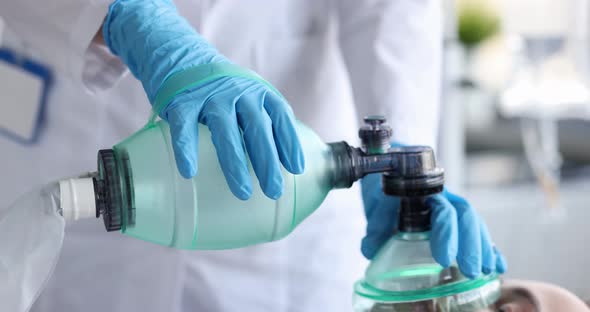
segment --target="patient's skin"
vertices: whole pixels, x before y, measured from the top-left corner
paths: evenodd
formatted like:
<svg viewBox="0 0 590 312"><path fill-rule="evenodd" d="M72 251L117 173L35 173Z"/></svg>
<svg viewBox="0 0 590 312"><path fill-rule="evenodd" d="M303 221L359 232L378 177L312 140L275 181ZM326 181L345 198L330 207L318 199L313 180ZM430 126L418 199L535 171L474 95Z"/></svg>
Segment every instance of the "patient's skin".
<svg viewBox="0 0 590 312"><path fill-rule="evenodd" d="M503 282L501 296L494 306L482 311L509 312L590 312L590 310L584 302L568 291L555 285L540 282L517 280L507 280Z"/></svg>
<svg viewBox="0 0 590 312"><path fill-rule="evenodd" d="M581 300L570 292L558 286L546 283L520 280L506 280L502 282L500 298L491 306L486 309L474 311L469 310L475 312L590 312L590 308ZM420 302L394 304L380 303L372 307L370 311L377 312L407 311L418 312L437 312L442 308L431 300L419 301ZM465 307L460 307L461 311L467 311ZM447 307L443 305L442 309L446 311Z"/></svg>

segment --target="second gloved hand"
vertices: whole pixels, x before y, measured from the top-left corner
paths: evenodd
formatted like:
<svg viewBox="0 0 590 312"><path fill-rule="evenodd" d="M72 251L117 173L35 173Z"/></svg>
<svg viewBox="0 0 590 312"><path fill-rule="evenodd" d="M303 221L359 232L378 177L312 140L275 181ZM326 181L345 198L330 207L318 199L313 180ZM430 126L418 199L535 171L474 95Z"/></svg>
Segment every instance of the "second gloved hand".
<svg viewBox="0 0 590 312"><path fill-rule="evenodd" d="M262 189L268 197L275 199L282 195L283 182L281 164L290 172L296 174L302 173L304 168L303 153L296 133L293 112L284 98L268 85L257 80L243 77L226 76L186 90L176 95L160 109L160 117L169 123L177 167L183 177L190 178L197 174L198 150L198 122L203 123L209 127L221 167L232 192L240 199L248 199L252 191L252 184L247 165L247 152ZM152 105L163 83L174 74L198 67L209 69L207 65L232 64L194 30L178 13L172 1L168 0L117 0L111 6L103 27L105 41L113 53L119 56L141 82Z"/></svg>
<svg viewBox="0 0 590 312"><path fill-rule="evenodd" d="M432 256L442 266L447 267L456 261L462 273L469 278L475 278L482 273L487 274L494 272L503 273L506 269L506 264L504 258L494 246L485 224L466 200L445 190L442 194L435 195L430 200L429 204L432 210L431 222L432 224L430 241ZM366 177L361 181L363 199L367 221L367 233L362 242L361 251L366 258L372 259L378 251L397 229L398 214L400 203L399 198L383 194L381 184L381 178L379 174L373 174Z"/></svg>

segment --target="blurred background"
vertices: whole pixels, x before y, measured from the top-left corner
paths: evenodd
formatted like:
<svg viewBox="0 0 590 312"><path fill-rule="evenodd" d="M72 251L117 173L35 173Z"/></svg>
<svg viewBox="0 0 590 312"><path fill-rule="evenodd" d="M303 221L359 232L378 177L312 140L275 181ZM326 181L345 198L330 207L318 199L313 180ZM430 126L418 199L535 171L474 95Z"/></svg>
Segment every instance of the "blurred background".
<svg viewBox="0 0 590 312"><path fill-rule="evenodd" d="M445 7L445 50L443 103L439 158L446 170L449 188L466 194L474 206L486 220L496 244L507 257L509 264L508 277L541 280L564 286L586 300L590 299L590 250L587 246L590 232L590 0L449 0L442 3Z"/></svg>

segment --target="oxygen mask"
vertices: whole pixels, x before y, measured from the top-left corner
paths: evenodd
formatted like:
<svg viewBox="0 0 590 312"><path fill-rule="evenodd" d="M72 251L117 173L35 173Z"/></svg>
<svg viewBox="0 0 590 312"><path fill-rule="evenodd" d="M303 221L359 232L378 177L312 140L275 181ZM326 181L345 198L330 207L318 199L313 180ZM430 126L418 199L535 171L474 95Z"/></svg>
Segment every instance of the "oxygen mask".
<svg viewBox="0 0 590 312"><path fill-rule="evenodd" d="M363 278L354 285L354 312L454 312L480 311L493 304L500 297L500 281L497 274L482 275L474 279L467 278L459 270L456 263L445 269L432 258L429 241L431 225L431 209L426 203L428 198L443 191L444 179L444 172L442 168L437 167L433 150L429 147L411 146L388 148L390 137L382 134L389 133L383 119L371 116L366 121L369 125L361 128L359 134L363 142L363 149L366 154L374 153L377 158L395 154L393 170L382 172L383 193L400 198L399 220L397 230L372 260Z"/></svg>

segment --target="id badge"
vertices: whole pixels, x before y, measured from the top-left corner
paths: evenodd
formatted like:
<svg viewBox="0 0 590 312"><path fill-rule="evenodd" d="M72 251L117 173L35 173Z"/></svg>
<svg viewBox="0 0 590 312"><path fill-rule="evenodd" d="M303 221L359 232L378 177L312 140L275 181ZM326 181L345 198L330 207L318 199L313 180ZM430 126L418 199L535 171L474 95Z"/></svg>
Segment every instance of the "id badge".
<svg viewBox="0 0 590 312"><path fill-rule="evenodd" d="M50 70L46 67L32 60L18 56L17 54L7 49L0 49L0 135L5 136L13 140L23 144L31 144L36 142L43 122L44 111L48 92L51 84L52 78Z"/></svg>

